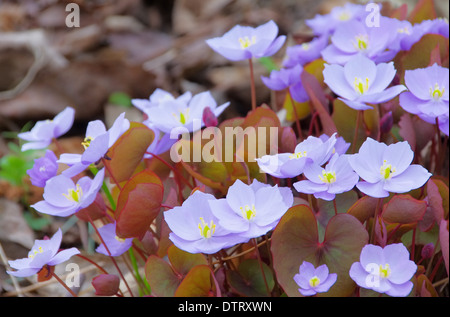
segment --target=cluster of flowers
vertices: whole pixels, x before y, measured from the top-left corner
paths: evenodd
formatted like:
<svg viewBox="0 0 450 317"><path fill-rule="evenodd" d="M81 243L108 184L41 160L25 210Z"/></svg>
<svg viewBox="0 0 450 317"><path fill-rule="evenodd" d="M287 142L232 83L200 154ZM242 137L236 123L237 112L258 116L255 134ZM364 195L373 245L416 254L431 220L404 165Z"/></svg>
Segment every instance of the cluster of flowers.
<svg viewBox="0 0 450 317"><path fill-rule="evenodd" d="M272 90L288 90L296 102L304 102L309 98L301 82L301 74L305 64L319 58L325 59L324 82L348 107L363 111L400 95L400 107L428 122L438 125L442 132L448 135L449 97L448 69L435 64L427 68L405 71L405 85L390 86L396 74L392 59L400 50L409 50L424 34L433 33L448 36L448 23L440 19L414 24L381 16L379 27L368 27L364 20L366 14L364 6L348 4L325 15L319 15L307 22L316 36L311 42L289 47L282 69L271 72L270 77L262 77L263 82ZM350 144L335 135L310 136L297 145L294 152L261 157L257 161L262 171L278 178L295 178L303 174L306 179L297 181L293 186L300 193L312 194L318 199L333 200L337 194L352 190L355 186L366 195L381 198L393 193L404 193L424 185L431 175L423 166L412 164L414 154L407 141L389 145L367 138L356 154L345 154ZM211 194L195 191L180 205L164 212L164 218L171 231L169 238L179 248L191 253L213 254L219 251L264 235L274 228L287 210L293 205L294 197L291 189L261 183L255 180L250 185L238 180L228 190L226 197L218 199ZM97 171L94 178L82 177L75 183L72 178L105 158L109 149L129 127L130 123L122 112L108 130L100 120L89 122L83 144L85 151L81 154L64 153L58 158L48 149L28 173L33 184L44 188L43 200L31 206L40 212L56 216L70 216L94 203L105 178L105 169ZM167 151L174 142L169 136L174 129L184 128L194 133L194 120L201 120L201 127L217 124L217 118L230 104L218 105L209 91L193 96L188 92L178 97L158 88L148 99L133 99L131 103L145 114L145 124L155 132L155 139L146 152L158 154ZM382 247L367 244L362 250L360 260L352 265L349 274L358 285L394 296L407 296L412 288L411 278L417 267L409 258L408 250L401 243ZM207 44L215 51L233 61L272 56L285 44L286 36L278 36L278 27L271 21L256 28L237 25L221 37L207 40ZM37 240L27 259L10 261L12 275L25 276L35 274L45 265L56 265L80 251L72 249L57 253L61 239L60 230L49 242ZM19 134L20 138L28 142L21 149L43 149L70 129L74 120L74 109L67 108L53 119L38 122L31 131ZM294 279L303 295L313 295L319 292L326 292L335 283L337 276L324 265L317 268L304 261ZM120 255L131 246L132 239L118 239L115 233L115 222L98 229L109 250L103 244L96 248L98 252L112 256ZM66 164L70 167L58 175L58 163ZM367 283L374 277L380 278L378 283Z"/></svg>

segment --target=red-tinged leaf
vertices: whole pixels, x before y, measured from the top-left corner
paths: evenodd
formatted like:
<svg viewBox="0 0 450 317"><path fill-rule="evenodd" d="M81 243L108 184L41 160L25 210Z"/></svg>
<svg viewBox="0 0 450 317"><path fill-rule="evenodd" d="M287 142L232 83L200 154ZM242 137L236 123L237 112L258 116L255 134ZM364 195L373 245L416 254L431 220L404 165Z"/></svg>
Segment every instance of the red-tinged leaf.
<svg viewBox="0 0 450 317"><path fill-rule="evenodd" d="M240 263L237 272L229 269L226 273L227 280L234 292L238 293L242 296L253 297L266 297L269 295L267 292L259 261L255 259L246 259ZM267 283L270 291L272 290L275 284L272 272L267 264L263 262L262 264Z"/></svg>
<svg viewBox="0 0 450 317"><path fill-rule="evenodd" d="M200 253L196 254L192 254L185 251L181 250L174 245L171 245L168 250L168 258L174 270L179 274L183 275L183 276L187 275L190 270L194 267L198 265L206 265L208 264L207 260L204 255Z"/></svg>
<svg viewBox="0 0 450 317"><path fill-rule="evenodd" d="M419 293L418 295L421 297L438 297L438 294L436 290L433 286L431 282L426 275L422 274L420 274L417 278L417 285L416 289Z"/></svg>
<svg viewBox="0 0 450 317"><path fill-rule="evenodd" d="M93 203L87 207L78 211L75 215L80 219L87 222L96 220L101 218L105 216L106 214L106 209L107 209L103 198L101 194L99 193L98 193Z"/></svg>
<svg viewBox="0 0 450 317"><path fill-rule="evenodd" d="M328 135L331 135L337 131L336 125L332 119L328 109L328 102L325 96L323 89L318 81L315 76L309 73L304 71L301 75L301 80L304 87L309 97L312 104L318 113L321 121L322 122L323 132Z"/></svg>
<svg viewBox="0 0 450 317"><path fill-rule="evenodd" d="M441 220L440 224L439 225L439 239L443 257L447 274L448 276L449 274L449 233L448 220Z"/></svg>
<svg viewBox="0 0 450 317"><path fill-rule="evenodd" d="M107 154L110 160L104 160L104 163L113 174L115 180L120 183L129 179L133 174L138 166L141 162L146 151L154 139L154 132L145 125L141 123L131 122L130 127L115 143L110 149Z"/></svg>
<svg viewBox="0 0 450 317"><path fill-rule="evenodd" d="M399 131L400 136L406 141L408 142L411 147L412 151L415 151L416 145L416 136L414 127L412 119L410 114L408 113L404 113L400 118L400 119L398 124L400 128Z"/></svg>
<svg viewBox="0 0 450 317"><path fill-rule="evenodd" d="M217 126L218 122L218 120L214 113L213 113L209 107L206 107L203 112L202 117L203 122L204 122L206 127L213 127Z"/></svg>
<svg viewBox="0 0 450 317"><path fill-rule="evenodd" d="M117 275L111 274L100 274L92 279L92 284L95 290L95 294L99 296L112 296L117 294L119 290L120 283L120 279Z"/></svg>
<svg viewBox="0 0 450 317"><path fill-rule="evenodd" d="M386 222L391 223L408 224L415 223L421 220L426 212L427 204L425 201L418 200L411 197L411 196L407 194L405 195L396 195L388 202L383 206L382 217Z"/></svg>
<svg viewBox="0 0 450 317"><path fill-rule="evenodd" d="M156 174L148 170L144 170L131 178L122 189L119 195L117 204L116 215L117 224L116 231L118 236L122 238L131 238L136 237L140 238L144 236L150 225L159 213L163 197L163 186L161 181Z"/></svg>
<svg viewBox="0 0 450 317"><path fill-rule="evenodd" d="M386 246L387 240L387 229L385 224L382 218L381 217L377 217L377 218L375 221L375 233L376 239L379 245L384 248Z"/></svg>
<svg viewBox="0 0 450 317"><path fill-rule="evenodd" d="M394 18L400 20L406 20L406 19L408 15L408 5L405 3L403 4L392 12L390 16L392 18Z"/></svg>
<svg viewBox="0 0 450 317"><path fill-rule="evenodd" d="M52 273L54 272L55 268L54 266L45 265L38 273L37 276L37 280L38 282L42 282L50 280L53 276Z"/></svg>
<svg viewBox="0 0 450 317"><path fill-rule="evenodd" d="M442 63L440 51L440 47L439 42L436 47L431 51L430 61L429 66L431 66L435 64L436 63L440 66L442 66Z"/></svg>
<svg viewBox="0 0 450 317"><path fill-rule="evenodd" d="M297 285L293 279L294 275L298 273L300 265L306 260L316 266L323 264L328 266L330 273L337 273L338 278L336 282L327 293L319 293L318 296L349 296L354 290L355 284L348 274L349 269L354 262L358 261L362 247L368 243L369 236L363 225L354 217L348 214L338 214L330 219L326 228L323 242L319 241L318 225L314 214L308 206L300 205L290 208L282 218L272 234L271 250L273 257L273 264L278 281L288 296L300 296Z"/></svg>
<svg viewBox="0 0 450 317"><path fill-rule="evenodd" d="M449 209L449 189L448 185L441 180L436 178L433 178L433 181L436 185L437 186L442 199L442 201L444 212L444 218L447 219L448 219Z"/></svg>
<svg viewBox="0 0 450 317"><path fill-rule="evenodd" d="M374 216L375 212L377 206L378 198L374 198L369 196L364 196L357 201L348 209L347 213L350 214L355 217L362 223L366 221L370 218Z"/></svg>
<svg viewBox="0 0 450 317"><path fill-rule="evenodd" d="M282 153L293 153L295 150L296 145L298 144L296 135L294 131L291 127L283 127L282 129L280 141L279 146L279 152Z"/></svg>
<svg viewBox="0 0 450 317"><path fill-rule="evenodd" d="M426 187L427 191L427 196L425 199L427 203L427 209L423 220L419 222L419 227L422 231L426 231L430 230L435 223L440 223L441 220L444 219L444 213L443 200L439 192L438 186L436 184L431 178L427 183Z"/></svg>
<svg viewBox="0 0 450 317"><path fill-rule="evenodd" d="M180 275L174 272L171 266L168 262L157 256L152 255L147 258L145 269L145 275L148 282L151 288L153 295L161 297L173 297L183 277Z"/></svg>
<svg viewBox="0 0 450 317"><path fill-rule="evenodd" d="M434 4L434 0L419 0L409 15L408 20L408 21L412 23L412 24L419 23L425 20L431 20L436 19L437 16Z"/></svg>
<svg viewBox="0 0 450 317"><path fill-rule="evenodd" d="M175 297L212 297L216 295L215 279L213 273L208 265L198 265L191 269L190 271L180 284L175 293Z"/></svg>

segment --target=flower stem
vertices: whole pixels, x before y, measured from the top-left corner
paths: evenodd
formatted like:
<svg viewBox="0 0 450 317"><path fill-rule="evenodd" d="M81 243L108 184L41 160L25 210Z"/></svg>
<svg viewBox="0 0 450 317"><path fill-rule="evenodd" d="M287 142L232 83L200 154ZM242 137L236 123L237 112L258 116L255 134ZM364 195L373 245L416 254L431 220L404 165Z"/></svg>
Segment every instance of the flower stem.
<svg viewBox="0 0 450 317"><path fill-rule="evenodd" d="M271 292L269 288L265 273L262 260L260 255L256 238L254 238L252 239L255 249L261 271L265 285L267 293L269 297L271 296Z"/></svg>
<svg viewBox="0 0 450 317"><path fill-rule="evenodd" d="M251 94L252 110L255 110L256 108L256 94L255 85L254 74L253 63L252 58L247 59L249 60L250 75L251 83Z"/></svg>
<svg viewBox="0 0 450 317"><path fill-rule="evenodd" d="M355 153L357 138L359 130L360 120L361 122L361 117L363 113L363 111L362 110L358 110L357 115L355 128L354 137L352 144L352 146L351 153L353 154Z"/></svg>
<svg viewBox="0 0 450 317"><path fill-rule="evenodd" d="M288 89L287 94L289 95L295 118L296 126L299 138L301 139L299 140L303 140L303 136L301 128L300 122L295 104L295 102L291 94Z"/></svg>
<svg viewBox="0 0 450 317"><path fill-rule="evenodd" d="M333 203L335 214L336 216L338 214L336 202L336 199L333 199Z"/></svg>
<svg viewBox="0 0 450 317"><path fill-rule="evenodd" d="M376 241L375 235L376 221L378 221L378 217L379 217L382 204L384 198L378 198L374 216L374 221L372 226L371 239L370 239L373 245Z"/></svg>
<svg viewBox="0 0 450 317"><path fill-rule="evenodd" d="M106 243L105 243L96 226L92 220L89 214L88 215L87 213L89 222L95 230L97 235L101 241L102 244L104 245L107 252L117 270L125 284L131 296L134 297L134 296L126 280L123 275L123 274L118 265L116 261L109 250L109 249Z"/></svg>
<svg viewBox="0 0 450 317"><path fill-rule="evenodd" d="M66 283L59 278L52 270L49 270L50 273L51 271L51 275L66 289L73 297L77 297L77 294L76 294L68 287Z"/></svg>

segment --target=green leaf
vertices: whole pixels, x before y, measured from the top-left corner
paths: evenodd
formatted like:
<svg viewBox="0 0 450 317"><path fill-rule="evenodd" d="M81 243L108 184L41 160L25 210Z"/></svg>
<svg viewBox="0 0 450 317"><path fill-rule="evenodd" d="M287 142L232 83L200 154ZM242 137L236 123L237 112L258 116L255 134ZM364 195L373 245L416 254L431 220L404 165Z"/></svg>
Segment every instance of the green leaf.
<svg viewBox="0 0 450 317"><path fill-rule="evenodd" d="M321 293L317 296L350 296L354 290L355 284L348 273L352 264L358 261L362 247L368 243L369 236L363 225L354 217L348 214L338 214L330 219L326 228L323 242L319 241L317 221L314 214L307 205L297 205L288 210L275 229L272 236L271 250L273 255L273 264L278 281L288 296L300 296L297 285L293 279L294 275L298 273L300 265L306 260L316 266L324 264L328 266L330 273L337 273L338 278L336 282L327 293Z"/></svg>
<svg viewBox="0 0 450 317"><path fill-rule="evenodd" d="M123 92L113 92L109 97L108 102L112 104L121 106L126 107L131 107L132 105L131 101L131 97L127 94Z"/></svg>
<svg viewBox="0 0 450 317"><path fill-rule="evenodd" d="M175 297L210 297L216 295L215 285L213 277L213 273L208 265L198 265L191 269L190 271L180 284L175 293Z"/></svg>
<svg viewBox="0 0 450 317"><path fill-rule="evenodd" d="M228 270L226 274L227 280L230 285L235 292L241 294L242 296L255 297L264 297L268 296L263 276L260 267L260 263L255 259L246 259L240 263L237 272L230 270ZM275 284L273 275L268 265L262 262L263 269L265 275L270 292L272 290Z"/></svg>
<svg viewBox="0 0 450 317"><path fill-rule="evenodd" d="M178 286L181 282L182 276L177 275L173 270L170 264L166 261L162 259L155 255L150 255L147 260L145 267L145 272L146 278L151 288L153 295L161 297L173 297Z"/></svg>

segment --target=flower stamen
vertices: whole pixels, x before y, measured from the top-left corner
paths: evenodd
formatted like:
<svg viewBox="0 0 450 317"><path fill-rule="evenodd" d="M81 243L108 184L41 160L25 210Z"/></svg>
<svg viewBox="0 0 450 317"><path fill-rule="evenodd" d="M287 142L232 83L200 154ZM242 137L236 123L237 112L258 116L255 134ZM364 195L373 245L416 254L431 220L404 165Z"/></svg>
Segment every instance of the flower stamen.
<svg viewBox="0 0 450 317"><path fill-rule="evenodd" d="M68 194L61 194L64 196L69 200L75 202L79 203L83 194L81 186L78 183L76 186L76 190L72 189L70 189L68 190Z"/></svg>
<svg viewBox="0 0 450 317"><path fill-rule="evenodd" d="M246 37L241 37L238 39L240 43L242 49L245 49L256 43L256 36L252 36L251 40L248 36L244 36Z"/></svg>
<svg viewBox="0 0 450 317"><path fill-rule="evenodd" d="M245 207L240 207L241 212L244 218L248 220L250 220L255 217L256 213L255 207L253 203L251 209L249 205L245 205Z"/></svg>
<svg viewBox="0 0 450 317"><path fill-rule="evenodd" d="M209 225L204 221L203 217L200 217L200 222L198 225L198 227L200 231L200 235L204 238L208 239L209 238L214 234L216 226L213 221L212 219L209 224Z"/></svg>

